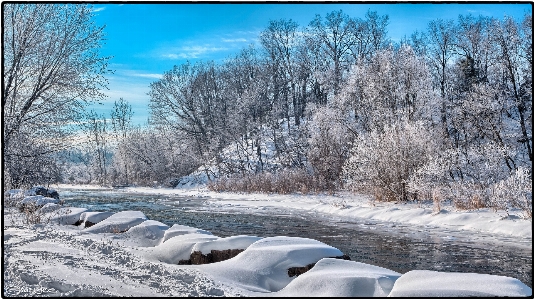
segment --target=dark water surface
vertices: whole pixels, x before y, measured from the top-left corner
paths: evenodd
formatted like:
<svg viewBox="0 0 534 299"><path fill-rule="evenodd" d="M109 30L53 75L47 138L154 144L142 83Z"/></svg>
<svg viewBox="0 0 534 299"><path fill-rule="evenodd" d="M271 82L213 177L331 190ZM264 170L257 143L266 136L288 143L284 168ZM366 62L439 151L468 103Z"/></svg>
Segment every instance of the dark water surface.
<svg viewBox="0 0 534 299"><path fill-rule="evenodd" d="M358 219L347 221L313 213L293 214L289 211L266 211L250 209L250 213L244 213L240 210L222 212L211 208L206 199L163 195L129 194L118 192L87 190L59 190L61 197L68 206L89 208L94 211L113 211L136 210L141 211L150 219L156 220L171 226L175 224L187 225L209 231L220 237L240 235L251 235L263 237L276 236L291 236L315 239L337 248L353 260L386 268L401 273L405 273L411 270L433 270L437 271L481 273L514 277L532 288L532 255L531 246L517 246L490 241L476 236L462 239L445 234L446 230L442 228L439 234L417 227Z"/></svg>

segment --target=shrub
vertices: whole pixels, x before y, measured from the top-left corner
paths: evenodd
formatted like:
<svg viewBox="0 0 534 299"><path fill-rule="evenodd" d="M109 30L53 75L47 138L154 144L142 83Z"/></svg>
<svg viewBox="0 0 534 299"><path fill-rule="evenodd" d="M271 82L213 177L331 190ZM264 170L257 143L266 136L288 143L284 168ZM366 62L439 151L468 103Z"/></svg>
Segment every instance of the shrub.
<svg viewBox="0 0 534 299"><path fill-rule="evenodd" d="M293 170L289 169L280 171L276 173L264 172L257 174L242 176L235 176L223 177L208 183L208 189L218 192L226 191L235 192L249 192L272 193L286 194L293 193L299 193L306 194L310 192L319 192L325 190L327 184L322 184L315 176L307 172L303 169L297 169Z"/></svg>
<svg viewBox="0 0 534 299"><path fill-rule="evenodd" d="M361 135L355 140L350 157L344 165L343 172L348 187L353 190L373 194L377 201L404 201L416 198L416 194L408 188L408 183L411 176L428 161L435 151L434 141L431 133L422 122L400 121L391 126L385 126L382 131L377 129L368 134Z"/></svg>

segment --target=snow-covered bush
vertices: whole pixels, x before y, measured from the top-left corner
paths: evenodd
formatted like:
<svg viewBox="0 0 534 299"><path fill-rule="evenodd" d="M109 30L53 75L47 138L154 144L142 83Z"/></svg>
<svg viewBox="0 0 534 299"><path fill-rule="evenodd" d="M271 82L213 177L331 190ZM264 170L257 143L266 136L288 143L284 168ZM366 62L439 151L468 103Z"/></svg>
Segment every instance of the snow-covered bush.
<svg viewBox="0 0 534 299"><path fill-rule="evenodd" d="M4 192L3 203L3 207L5 208L16 207L19 202L24 198L24 190L20 189L11 189Z"/></svg>
<svg viewBox="0 0 534 299"><path fill-rule="evenodd" d="M371 192L377 200L400 200L404 201L415 198L415 193L411 192L408 187L409 179L416 171L430 160L436 149L432 132L421 122L402 121L390 126L385 126L383 131L374 130L370 133L360 135L354 142L350 157L345 164L343 169L347 187L355 191Z"/></svg>
<svg viewBox="0 0 534 299"><path fill-rule="evenodd" d="M310 137L308 141L309 145L307 155L308 160L313 169L317 181L324 185L325 189L332 191L340 187L340 178L343 166L349 154L351 135L348 131L347 126L343 125L344 117L340 109L333 107L326 106L315 109L309 111L313 113L312 119L307 126L308 132Z"/></svg>
<svg viewBox="0 0 534 299"><path fill-rule="evenodd" d="M520 208L524 213L524 218L532 218L532 175L529 169L522 167L520 167L508 178L493 185L492 192L490 199L492 206L502 209L508 212L509 208L512 207Z"/></svg>
<svg viewBox="0 0 534 299"><path fill-rule="evenodd" d="M449 198L457 209L464 210L478 209L487 207L496 210L503 210L507 212L512 207L519 208L525 211L525 217L531 217L532 203L531 190L532 186L530 169L521 167L509 174L506 157L515 155L510 149L490 141L483 144L472 145L465 148L451 149L440 151L436 155L432 155L428 161L414 172L410 177L408 185L410 191L426 198L434 197Z"/></svg>

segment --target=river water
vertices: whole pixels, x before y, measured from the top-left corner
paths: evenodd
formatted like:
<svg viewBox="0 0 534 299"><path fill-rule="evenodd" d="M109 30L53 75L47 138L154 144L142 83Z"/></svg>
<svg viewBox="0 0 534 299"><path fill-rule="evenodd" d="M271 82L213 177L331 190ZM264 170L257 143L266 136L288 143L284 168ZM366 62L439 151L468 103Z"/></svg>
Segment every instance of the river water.
<svg viewBox="0 0 534 299"><path fill-rule="evenodd" d="M127 194L123 192L84 190L59 190L61 197L68 206L89 208L94 211L113 211L136 210L141 211L150 219L159 221L170 226L174 224L186 225L206 230L220 237L240 235L251 235L263 237L276 236L289 236L315 239L339 249L353 260L386 268L402 273L417 269L453 272L480 273L513 277L532 287L532 255L531 246L516 246L512 243L493 242L483 238L471 237L467 240L451 237L443 229L438 233L424 229L383 222L374 222L367 220L357 220L335 219L314 213L300 214L282 210L270 211L257 210L252 213L245 213L241 210L213 210L206 199L165 195Z"/></svg>

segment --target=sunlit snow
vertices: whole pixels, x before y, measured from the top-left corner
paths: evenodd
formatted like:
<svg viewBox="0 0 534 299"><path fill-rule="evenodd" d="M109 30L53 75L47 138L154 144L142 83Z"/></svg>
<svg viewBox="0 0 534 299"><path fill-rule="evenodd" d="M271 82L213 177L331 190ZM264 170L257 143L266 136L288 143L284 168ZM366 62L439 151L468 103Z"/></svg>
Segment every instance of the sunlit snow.
<svg viewBox="0 0 534 299"><path fill-rule="evenodd" d="M239 235L221 238L201 229L179 224L170 227L156 220L150 220L140 211L101 212L69 207L58 208L49 202L43 209L55 219L47 224L23 225L22 215L11 209L4 214L4 295L15 296L282 296L361 296L370 297L393 296L531 296L531 288L515 278L477 273L456 273L416 270L403 274L387 269L355 261L339 259L343 254L339 249L313 239L286 236L270 237ZM482 231L519 238L531 238L531 222L520 217L504 217L491 211L465 212L446 207L439 213L433 213L431 208L388 203L374 203L360 196L338 195L334 196L264 195L242 195L226 193L213 193L201 188L183 190L131 188L128 192L178 193L207 198L210 205L221 208L244 209L253 208L263 212L283 207L295 213L317 212L330 217L359 217L376 220L404 222L446 228L451 225L459 226L467 232ZM229 259L209 264L191 265L177 264L189 259L192 252L207 254L215 250L239 249L244 251ZM289 276L289 269L312 266L310 270L299 275ZM87 228L83 224L88 221L95 224Z"/></svg>

